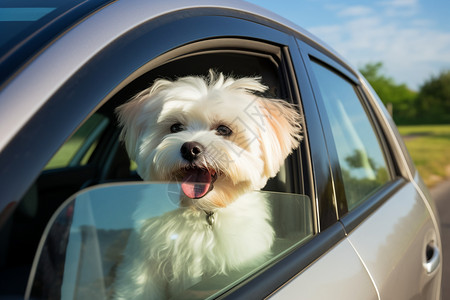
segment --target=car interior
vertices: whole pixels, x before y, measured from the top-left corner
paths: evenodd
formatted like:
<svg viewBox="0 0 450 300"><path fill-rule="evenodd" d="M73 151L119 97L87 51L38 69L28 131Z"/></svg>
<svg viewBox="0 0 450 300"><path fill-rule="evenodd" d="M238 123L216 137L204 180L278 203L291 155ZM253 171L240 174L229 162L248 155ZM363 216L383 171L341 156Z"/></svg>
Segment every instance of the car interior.
<svg viewBox="0 0 450 300"><path fill-rule="evenodd" d="M0 277L1 291L6 294L23 294L39 241L48 222L55 210L68 198L82 189L103 183L141 180L127 154L123 145L119 140L120 128L118 128L114 109L140 91L150 86L155 79L160 78L172 79L193 74L206 75L210 69L239 77L250 76L260 76L269 89L265 96L292 100L281 57L271 55L231 49L224 51L209 51L177 57L145 73L128 84L97 110L84 124L90 124L86 130L82 125L73 137L84 132L85 136L82 144L73 155L65 166L44 169L18 205L13 216L1 231L0 263L1 269ZM305 194L301 170L296 169L303 166L305 157L300 149L288 158L288 162L277 176L271 179L264 190L288 193Z"/></svg>

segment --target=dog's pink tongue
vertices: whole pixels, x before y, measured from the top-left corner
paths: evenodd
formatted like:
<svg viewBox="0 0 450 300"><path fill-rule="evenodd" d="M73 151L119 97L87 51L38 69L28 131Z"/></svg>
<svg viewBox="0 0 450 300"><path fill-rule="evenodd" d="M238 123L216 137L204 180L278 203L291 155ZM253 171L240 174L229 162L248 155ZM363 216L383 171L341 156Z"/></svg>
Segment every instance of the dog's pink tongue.
<svg viewBox="0 0 450 300"><path fill-rule="evenodd" d="M211 174L207 170L199 169L189 169L186 174L181 184L181 187L186 196L190 198L195 199L203 197L209 190L211 183Z"/></svg>

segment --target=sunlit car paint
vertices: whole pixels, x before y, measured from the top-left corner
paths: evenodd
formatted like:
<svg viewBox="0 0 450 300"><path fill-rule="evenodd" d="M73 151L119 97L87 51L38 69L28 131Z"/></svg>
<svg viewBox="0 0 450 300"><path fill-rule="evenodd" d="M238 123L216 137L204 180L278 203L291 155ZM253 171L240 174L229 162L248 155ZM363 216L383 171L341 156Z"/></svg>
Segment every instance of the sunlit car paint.
<svg viewBox="0 0 450 300"><path fill-rule="evenodd" d="M380 299L378 291L374 286L372 280L363 263L357 256L349 255L354 252L354 249L348 240L344 240L332 249L307 269L272 295L271 299L368 299ZM352 282L352 288L341 288L347 286L350 281Z"/></svg>

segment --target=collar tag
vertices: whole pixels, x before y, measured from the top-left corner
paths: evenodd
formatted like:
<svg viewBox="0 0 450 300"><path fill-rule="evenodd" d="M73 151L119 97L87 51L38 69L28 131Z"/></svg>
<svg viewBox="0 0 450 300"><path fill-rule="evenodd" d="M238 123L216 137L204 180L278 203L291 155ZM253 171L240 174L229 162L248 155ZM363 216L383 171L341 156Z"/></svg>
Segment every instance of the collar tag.
<svg viewBox="0 0 450 300"><path fill-rule="evenodd" d="M206 216L206 220L209 226L212 228L213 224L214 226L215 220L214 212L210 211L212 212L206 212L205 210Z"/></svg>

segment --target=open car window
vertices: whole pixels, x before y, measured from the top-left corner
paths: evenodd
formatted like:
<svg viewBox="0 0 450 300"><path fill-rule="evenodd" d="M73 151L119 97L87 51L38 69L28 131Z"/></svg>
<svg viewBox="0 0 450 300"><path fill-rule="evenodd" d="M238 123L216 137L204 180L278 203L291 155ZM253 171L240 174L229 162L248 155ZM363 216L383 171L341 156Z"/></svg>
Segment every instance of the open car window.
<svg viewBox="0 0 450 300"><path fill-rule="evenodd" d="M134 235L139 235L144 223L166 217L184 209L178 203L180 188L177 184L149 183L125 183L102 185L84 190L70 198L57 210L48 225L40 243L27 289L27 296L33 298L86 299L107 299L113 297L117 271L123 261L124 251L129 247ZM176 297L199 299L214 297L222 294L258 271L274 263L289 252L311 238L313 233L311 205L309 197L303 195L271 192L253 192L249 197L267 202L271 217L271 224L275 233L275 240L268 259L254 267L235 270L226 274L203 276L201 280L192 284L187 290L183 290L181 295L172 295ZM177 233L172 233L171 238L177 239ZM240 228L233 228L229 234Z"/></svg>

